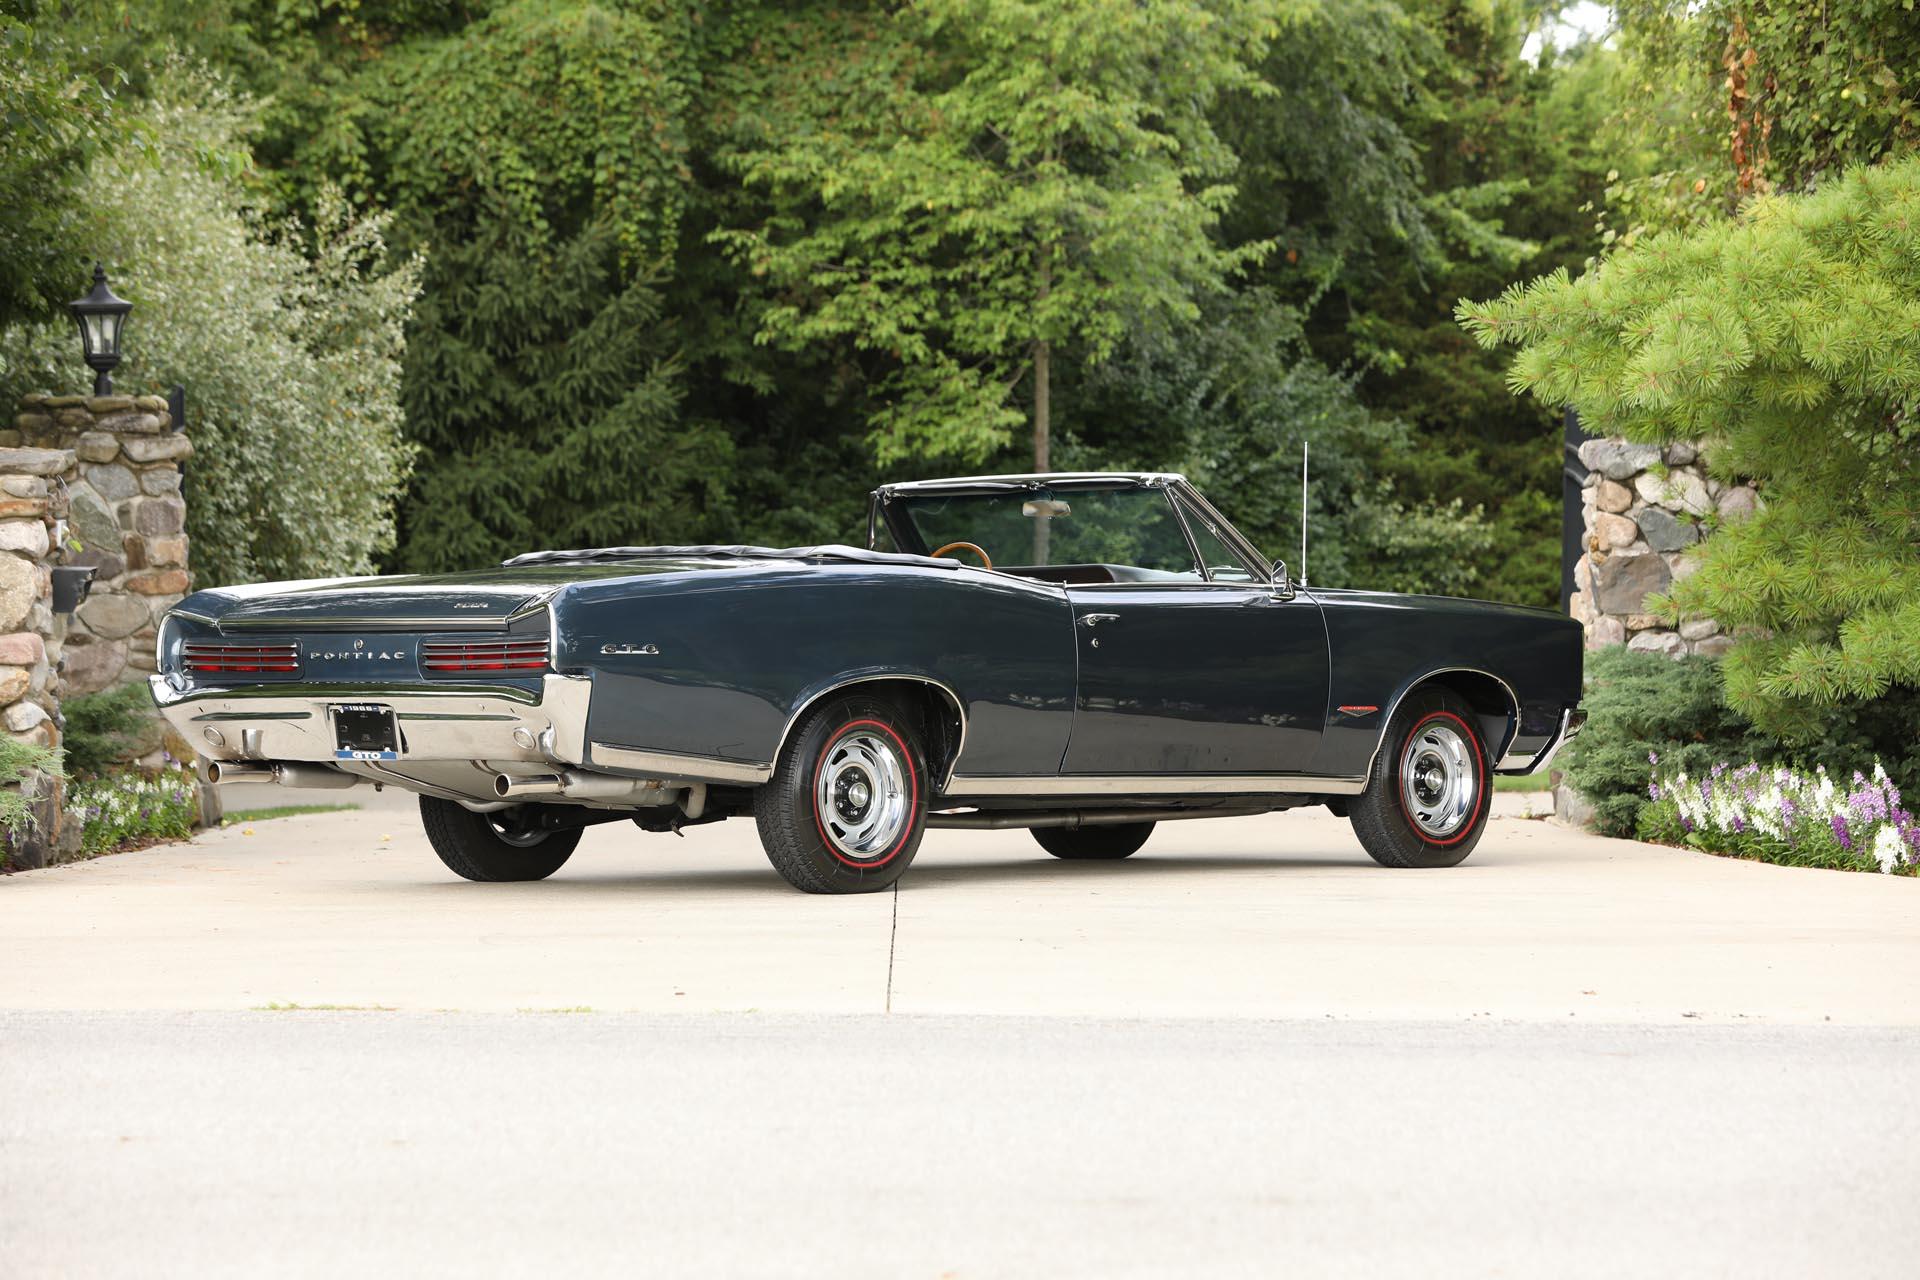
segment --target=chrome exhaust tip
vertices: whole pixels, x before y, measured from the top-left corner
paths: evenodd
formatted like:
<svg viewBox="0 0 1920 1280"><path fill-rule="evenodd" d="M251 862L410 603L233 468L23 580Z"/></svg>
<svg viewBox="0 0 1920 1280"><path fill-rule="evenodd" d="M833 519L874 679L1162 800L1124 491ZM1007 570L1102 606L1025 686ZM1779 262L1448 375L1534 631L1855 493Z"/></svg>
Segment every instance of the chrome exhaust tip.
<svg viewBox="0 0 1920 1280"><path fill-rule="evenodd" d="M206 760L201 770L203 780L212 785L241 782L269 782L275 780L276 772L272 766L255 762Z"/></svg>

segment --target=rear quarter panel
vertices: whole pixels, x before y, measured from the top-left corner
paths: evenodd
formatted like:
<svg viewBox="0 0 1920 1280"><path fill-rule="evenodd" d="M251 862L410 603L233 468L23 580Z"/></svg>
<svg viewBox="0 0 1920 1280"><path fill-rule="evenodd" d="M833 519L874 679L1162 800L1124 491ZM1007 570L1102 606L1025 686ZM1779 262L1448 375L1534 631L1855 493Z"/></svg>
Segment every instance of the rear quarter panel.
<svg viewBox="0 0 1920 1280"><path fill-rule="evenodd" d="M1315 589L1328 625L1331 661L1330 721L1316 771L1331 776L1364 776L1390 712L1403 694L1427 677L1453 669L1486 673L1507 684L1520 702L1519 724L1507 743L1488 741L1497 763L1502 752L1538 751L1557 729L1562 710L1580 702L1583 656L1582 630L1572 619L1543 610L1453 598ZM1360 716L1340 714L1340 706L1378 706L1377 714Z"/></svg>
<svg viewBox="0 0 1920 1280"><path fill-rule="evenodd" d="M919 676L946 684L961 700L967 722L961 769L980 772L1048 774L1057 771L1071 725L1075 671L1071 614L1061 589L973 571L890 565L764 564L571 586L553 600L558 666L591 672L594 681L588 731L590 741L753 764L771 763L791 718L818 693L866 677ZM651 644L658 654L618 652Z"/></svg>

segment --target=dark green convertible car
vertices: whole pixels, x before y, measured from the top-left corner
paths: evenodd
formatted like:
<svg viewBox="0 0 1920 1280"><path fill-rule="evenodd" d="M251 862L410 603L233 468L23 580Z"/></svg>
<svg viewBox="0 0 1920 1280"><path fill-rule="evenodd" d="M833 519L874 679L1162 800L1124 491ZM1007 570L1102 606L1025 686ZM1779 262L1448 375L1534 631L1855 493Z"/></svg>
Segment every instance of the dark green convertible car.
<svg viewBox="0 0 1920 1280"><path fill-rule="evenodd" d="M1264 557L1179 475L1056 473L886 485L872 495L866 548L634 547L531 553L484 572L312 581L197 591L166 617L152 693L171 723L204 757L209 780L272 779L299 786L395 785L417 792L429 840L450 869L475 881L540 880L566 863L587 824L630 820L653 832L751 814L772 865L798 889L828 893L879 890L906 871L926 828L1029 828L1046 852L1067 859L1122 859L1142 847L1157 822L1322 805L1349 817L1366 852L1390 867L1453 866L1473 849L1488 815L1494 774L1538 771L1581 722L1582 631L1568 617L1477 601L1310 588Z"/></svg>

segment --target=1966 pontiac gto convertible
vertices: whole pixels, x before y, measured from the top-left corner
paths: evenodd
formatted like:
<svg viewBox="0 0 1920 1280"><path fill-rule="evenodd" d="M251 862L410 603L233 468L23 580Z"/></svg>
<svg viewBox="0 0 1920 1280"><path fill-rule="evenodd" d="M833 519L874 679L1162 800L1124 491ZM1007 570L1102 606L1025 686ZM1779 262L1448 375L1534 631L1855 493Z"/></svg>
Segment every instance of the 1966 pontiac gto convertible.
<svg viewBox="0 0 1920 1280"><path fill-rule="evenodd" d="M796 888L820 894L880 890L904 874L927 827L1029 828L1044 851L1064 859L1120 859L1142 848L1157 822L1321 805L1349 818L1366 852L1388 867L1454 866L1474 848L1487 819L1494 774L1536 772L1580 725L1581 629L1565 616L1488 603L1308 587L1265 559L1180 475L1074 473L890 484L871 495L866 548L638 547L532 553L476 573L280 583L195 592L165 618L152 694L172 724L203 756L208 780L273 779L300 786L394 785L417 792L429 842L452 872L478 881L541 880L566 863L586 825L629 819L651 832L752 814L771 864Z"/></svg>

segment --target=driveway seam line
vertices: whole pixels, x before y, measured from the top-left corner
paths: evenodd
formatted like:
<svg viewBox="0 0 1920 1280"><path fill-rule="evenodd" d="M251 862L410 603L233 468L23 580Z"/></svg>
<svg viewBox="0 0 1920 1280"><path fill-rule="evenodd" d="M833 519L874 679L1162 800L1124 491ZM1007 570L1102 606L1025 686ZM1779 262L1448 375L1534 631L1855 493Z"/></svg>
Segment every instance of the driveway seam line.
<svg viewBox="0 0 1920 1280"><path fill-rule="evenodd" d="M897 880L892 887L891 917L889 941L889 949L884 1006L883 1012L891 1014L891 997L895 954L897 949L898 903L899 884Z"/></svg>

